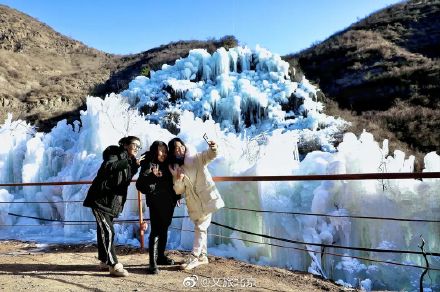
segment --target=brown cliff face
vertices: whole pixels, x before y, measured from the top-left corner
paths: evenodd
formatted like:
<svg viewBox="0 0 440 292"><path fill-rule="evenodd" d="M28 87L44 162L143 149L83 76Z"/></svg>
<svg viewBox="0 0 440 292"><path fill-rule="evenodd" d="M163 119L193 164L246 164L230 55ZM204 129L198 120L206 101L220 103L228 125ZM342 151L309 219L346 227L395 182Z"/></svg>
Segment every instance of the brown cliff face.
<svg viewBox="0 0 440 292"><path fill-rule="evenodd" d="M325 94L323 99L327 106L327 114L341 116L354 124L350 130L358 134L364 129L373 133L378 140L389 139L391 148L396 147L417 156L420 165L422 154L431 151L440 152L440 1L436 0L404 2L379 11L312 47L297 54L283 57L293 65L300 66L297 76L303 74L320 87ZM237 46L237 40L231 35L218 40L200 41L179 41L148 50L142 53L122 56L109 54L94 49L60 34L33 18L6 6L0 5L0 123L4 120L7 112L12 112L15 119L21 118L34 123L43 131L50 130L59 119L76 119L87 95L104 96L109 93L122 91L135 76L148 73L149 69L156 70L166 63L173 64L176 59L186 56L192 48L205 48L211 52L222 46L228 47Z"/></svg>
<svg viewBox="0 0 440 292"><path fill-rule="evenodd" d="M39 126L43 126L52 119L56 120L68 116L82 106L86 96L96 84L104 82L110 76L113 56L88 47L81 43L59 34L46 25L22 13L4 6L0 5L0 105L2 109L0 116L2 123L7 112L12 112L14 119L19 118L34 122Z"/></svg>
<svg viewBox="0 0 440 292"><path fill-rule="evenodd" d="M172 64L178 58L186 56L191 49L198 48L205 48L212 52L220 46L234 46L238 43L233 36L227 36L219 40L201 41L183 41L172 43L137 54L123 56L110 54L88 47L81 43L58 33L46 25L27 15L0 4L0 123L4 122L7 112L13 113L13 119L23 119L34 123L43 131L48 131L60 120L66 118L70 120L78 118L80 109L84 109L85 99L88 95L103 96L112 92L118 92L126 88L129 82L147 68L158 69L163 63Z"/></svg>
<svg viewBox="0 0 440 292"><path fill-rule="evenodd" d="M329 109L328 114L337 114L354 123L351 130L358 133L365 129L372 131L379 140L387 138L396 146L413 153L435 151L440 152L440 0L421 0L405 2L385 8L352 25L346 29L333 35L323 42L296 54L283 57L291 63L299 65L303 74L318 85L326 95Z"/></svg>

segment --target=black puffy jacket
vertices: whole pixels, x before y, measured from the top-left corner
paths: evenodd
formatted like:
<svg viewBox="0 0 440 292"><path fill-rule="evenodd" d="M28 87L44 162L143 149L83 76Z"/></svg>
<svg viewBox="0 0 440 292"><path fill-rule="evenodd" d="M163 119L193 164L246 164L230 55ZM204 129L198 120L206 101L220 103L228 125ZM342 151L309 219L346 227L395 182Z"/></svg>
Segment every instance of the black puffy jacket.
<svg viewBox="0 0 440 292"><path fill-rule="evenodd" d="M103 153L103 161L91 186L84 201L83 206L98 209L112 216L116 217L122 212L127 196L127 190L133 176L137 173L138 167L135 159L130 158L127 151L121 146L115 146L114 145L106 148Z"/></svg>
<svg viewBox="0 0 440 292"><path fill-rule="evenodd" d="M182 196L177 196L173 188L173 183L172 176L168 168L168 163L161 163L156 161L163 176L157 178L151 170L152 164L151 153L147 152L145 154L145 159L141 163L141 170L136 183L136 188L145 195L147 206L151 207L152 205L156 207L163 206L171 206L173 209L176 205L177 201Z"/></svg>

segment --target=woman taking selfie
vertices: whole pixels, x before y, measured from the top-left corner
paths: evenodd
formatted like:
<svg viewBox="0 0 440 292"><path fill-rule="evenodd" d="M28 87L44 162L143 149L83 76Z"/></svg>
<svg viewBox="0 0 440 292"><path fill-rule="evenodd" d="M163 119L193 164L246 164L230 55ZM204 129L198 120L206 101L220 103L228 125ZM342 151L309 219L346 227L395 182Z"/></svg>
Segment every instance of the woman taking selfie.
<svg viewBox="0 0 440 292"><path fill-rule="evenodd" d="M170 160L170 170L173 176L174 189L177 194L184 194L189 216L194 224L194 240L192 252L181 267L186 270L192 269L202 264L208 264L207 249L207 230L211 222L212 213L224 207L224 203L207 168L207 164L216 158L217 154L217 144L213 141L207 141L209 148L205 151L199 153L191 154L187 149L183 141L179 138L174 138L168 143Z"/></svg>

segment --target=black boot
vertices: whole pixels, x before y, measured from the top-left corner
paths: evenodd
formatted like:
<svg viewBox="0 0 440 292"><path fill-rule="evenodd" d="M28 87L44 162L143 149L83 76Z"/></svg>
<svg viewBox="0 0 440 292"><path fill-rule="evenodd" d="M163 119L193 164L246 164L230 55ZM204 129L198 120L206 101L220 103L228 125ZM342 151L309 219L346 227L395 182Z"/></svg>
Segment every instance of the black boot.
<svg viewBox="0 0 440 292"><path fill-rule="evenodd" d="M170 258L165 255L161 256L163 257L158 257L158 259L157 264L160 265L173 265L175 264L174 260Z"/></svg>
<svg viewBox="0 0 440 292"><path fill-rule="evenodd" d="M158 255L157 264L162 265L173 265L175 264L173 260L165 255L165 250L167 242L167 232L165 229L165 233L164 231L159 238L158 245Z"/></svg>
<svg viewBox="0 0 440 292"><path fill-rule="evenodd" d="M149 267L147 271L150 274L158 274L159 272L159 270L157 266L158 248L158 238L157 236L152 238L150 236L149 243Z"/></svg>

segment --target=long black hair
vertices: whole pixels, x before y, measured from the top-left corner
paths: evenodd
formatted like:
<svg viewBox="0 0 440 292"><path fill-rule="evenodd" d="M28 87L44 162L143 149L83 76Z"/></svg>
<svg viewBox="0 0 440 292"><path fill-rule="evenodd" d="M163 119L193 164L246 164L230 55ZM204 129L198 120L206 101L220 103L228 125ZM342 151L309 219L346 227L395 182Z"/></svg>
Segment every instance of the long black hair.
<svg viewBox="0 0 440 292"><path fill-rule="evenodd" d="M175 143L178 142L180 142L186 149L186 145L185 144L180 138L176 137L175 137L168 142L168 159L170 164L174 164L177 163L180 165L184 164L183 163L183 159L177 159L175 155L175 151L176 147Z"/></svg>
<svg viewBox="0 0 440 292"><path fill-rule="evenodd" d="M168 148L166 143L162 141L156 140L150 145L150 149L149 150L146 154L145 160L154 163L159 163L158 159L157 158L158 154L158 150L161 146L165 147L168 152Z"/></svg>

